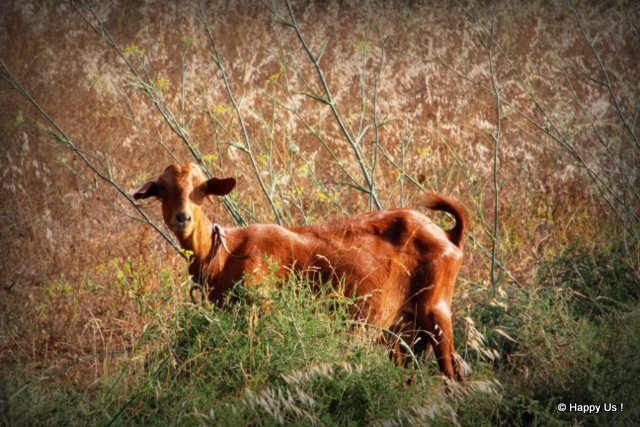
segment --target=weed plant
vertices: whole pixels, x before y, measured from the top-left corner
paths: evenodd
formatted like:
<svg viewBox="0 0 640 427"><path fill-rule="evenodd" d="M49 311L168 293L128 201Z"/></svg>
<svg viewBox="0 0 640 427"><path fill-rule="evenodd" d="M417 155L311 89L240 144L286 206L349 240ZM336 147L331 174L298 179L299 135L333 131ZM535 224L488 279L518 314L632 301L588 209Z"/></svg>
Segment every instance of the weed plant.
<svg viewBox="0 0 640 427"><path fill-rule="evenodd" d="M364 326L352 326L351 314L353 301L328 291L314 291L305 279L293 278L281 282L271 277L259 287L248 288L238 285L222 307L206 304L177 303L173 312L166 318L156 317L147 325L129 353L118 358L117 369L102 378L86 393L80 393L60 382L53 382L50 386L35 377L29 384L10 386L10 416L14 423L22 425L150 425L324 425L421 424L435 422L456 423L455 405L476 395L496 395L496 384L490 381L474 381L465 389L441 381L433 359L422 369L397 367L389 357L378 330Z"/></svg>
<svg viewBox="0 0 640 427"><path fill-rule="evenodd" d="M144 263L127 261L100 268L97 274L112 277L113 288L103 289L90 280L84 291L98 297L109 291L129 302L131 321L142 321L141 329L124 331L126 345L72 362L46 375L29 372L30 365L14 365L11 373L3 369L3 415L7 425L332 425L564 425L578 422L587 425L631 425L640 415L637 391L640 375L640 353L638 276L623 245L593 248L578 244L541 263L533 287L509 286L488 302L479 293L468 308L461 308L454 323L459 351L470 373L464 386L442 380L432 356L418 355L422 366L397 367L389 357L387 347L380 342L386 333L350 321L354 301L337 295L330 286L311 287L304 278L294 277L284 280L271 277L257 287L236 286L222 306L187 302L187 292L162 271L155 276L160 284L154 285L136 270ZM33 307L40 319L79 309L77 302L83 298L61 277L45 288L47 297ZM616 405L617 411L590 415L557 411L559 403L603 404ZM92 384L81 386L65 374L100 359L100 374ZM35 330L37 322L27 319L20 320Z"/></svg>
<svg viewBox="0 0 640 427"><path fill-rule="evenodd" d="M638 328L640 318L638 273L633 267L622 244L599 248L589 248L583 245L574 246L547 261L541 263L535 287L524 289L511 288L503 297L503 304L478 305L473 315L487 328L487 341L500 355L493 365L493 371L502 384L501 397L496 413L488 415L493 421L510 425L564 425L578 422L587 425L632 425L640 418L640 400L636 391L640 385L640 333ZM557 406L562 403L591 404L600 405L600 413L589 415L558 411ZM615 405L616 411L604 412L604 404ZM477 406L472 410L462 407L462 413L470 412L477 418ZM501 333L497 333L493 325L499 325Z"/></svg>
<svg viewBox="0 0 640 427"><path fill-rule="evenodd" d="M0 68L5 108L0 109L2 144L0 307L0 424L13 425L543 425L636 425L640 419L640 376L639 181L637 24L640 10L627 0L597 6L551 1L543 9L530 2L453 2L437 9L424 2L299 2L167 2L149 7L143 2L29 2L8 0L5 15L10 24L0 29ZM187 303L188 283L177 243L163 224L157 204L136 204L129 192L170 161L195 161L211 176L236 176L239 188L208 212L224 225L269 222L301 226L386 207L419 207L425 189L459 198L471 212L464 263L454 294L455 342L470 372L465 386L443 382L432 356L418 355L423 366L395 367L379 339L385 332L351 324L352 301L311 289L303 279L268 280L258 288L237 287L223 307ZM560 403L616 405L617 411L592 415L557 411Z"/></svg>

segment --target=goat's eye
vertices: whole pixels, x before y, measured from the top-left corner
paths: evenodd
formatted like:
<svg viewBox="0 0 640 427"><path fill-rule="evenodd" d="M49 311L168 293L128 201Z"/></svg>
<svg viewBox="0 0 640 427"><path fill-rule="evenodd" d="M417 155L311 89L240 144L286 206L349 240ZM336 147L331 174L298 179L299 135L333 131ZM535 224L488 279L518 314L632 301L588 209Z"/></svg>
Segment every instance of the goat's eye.
<svg viewBox="0 0 640 427"><path fill-rule="evenodd" d="M208 195L207 190L206 183L201 183L197 188L198 194L202 196L206 196Z"/></svg>

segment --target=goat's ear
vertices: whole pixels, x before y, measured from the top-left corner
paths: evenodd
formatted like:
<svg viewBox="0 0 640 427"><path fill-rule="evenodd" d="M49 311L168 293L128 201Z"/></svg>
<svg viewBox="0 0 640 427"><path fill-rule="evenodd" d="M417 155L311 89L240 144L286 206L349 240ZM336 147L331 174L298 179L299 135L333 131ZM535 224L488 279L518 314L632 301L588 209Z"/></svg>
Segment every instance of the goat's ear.
<svg viewBox="0 0 640 427"><path fill-rule="evenodd" d="M205 193L209 195L223 196L231 192L236 185L236 181L233 177L220 179L216 178L212 178L205 182L203 186Z"/></svg>
<svg viewBox="0 0 640 427"><path fill-rule="evenodd" d="M154 181L150 181L144 184L144 185L134 192L133 197L135 199L145 199L151 197L159 197L159 185Z"/></svg>

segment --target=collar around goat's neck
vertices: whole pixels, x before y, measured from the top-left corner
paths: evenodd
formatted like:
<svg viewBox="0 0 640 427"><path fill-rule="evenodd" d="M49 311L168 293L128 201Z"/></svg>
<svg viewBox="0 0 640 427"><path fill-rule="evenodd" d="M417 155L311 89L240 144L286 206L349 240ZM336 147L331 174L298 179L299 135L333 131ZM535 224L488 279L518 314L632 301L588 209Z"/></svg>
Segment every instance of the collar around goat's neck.
<svg viewBox="0 0 640 427"><path fill-rule="evenodd" d="M226 233L224 229L218 224L214 223L212 228L213 242L211 259L213 260L215 258L220 247L221 246L227 254L231 257L238 259L246 259L250 257L256 247L254 246L248 254L244 255L236 255L230 252L226 242Z"/></svg>
<svg viewBox="0 0 640 427"><path fill-rule="evenodd" d="M215 258L220 247L220 245L224 247L225 251L229 252L226 243L226 232L218 223L214 223L212 227L212 236L213 242L212 246L211 259Z"/></svg>

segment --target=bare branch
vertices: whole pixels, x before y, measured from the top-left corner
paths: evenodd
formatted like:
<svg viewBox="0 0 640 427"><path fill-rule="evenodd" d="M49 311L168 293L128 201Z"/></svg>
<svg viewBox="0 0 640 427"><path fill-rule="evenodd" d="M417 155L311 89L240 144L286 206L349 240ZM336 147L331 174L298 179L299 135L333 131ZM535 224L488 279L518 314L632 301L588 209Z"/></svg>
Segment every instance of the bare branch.
<svg viewBox="0 0 640 427"><path fill-rule="evenodd" d="M198 3L201 15L202 21L213 51L213 60L222 76L225 89L228 97L232 105L238 121L240 125L244 142L244 146L251 162L255 174L260 186L272 209L275 219L278 224L282 224L282 220L271 194L268 190L259 170L252 148L252 143L250 139L241 113L230 86L222 60L218 50L205 13L202 7L200 0Z"/></svg>
<svg viewBox="0 0 640 427"><path fill-rule="evenodd" d="M28 103L32 105L51 127L43 127L43 130L51 137L65 147L75 153L78 157L93 174L112 187L138 212L147 224L148 224L168 242L172 245L177 252L184 256L179 246L170 235L164 232L146 213L142 208L123 187L114 180L109 171L108 165L102 165L94 163L91 159L95 157L87 153L78 145L71 140L71 139L60 126L16 79L2 60L0 60L0 64L2 71L1 75Z"/></svg>
<svg viewBox="0 0 640 427"><path fill-rule="evenodd" d="M355 156L366 184L368 190L367 192L371 198L377 209L381 209L382 207L374 187L372 175L367 168L365 160L357 141L356 141L347 128L340 114L337 109L323 71L320 65L320 59L326 47L326 42L318 55L314 55L307 44L301 32L289 0L285 0L290 19L290 24L302 46L306 54L313 64L318 78L322 86L325 96L326 102L330 109L338 126L352 150Z"/></svg>

